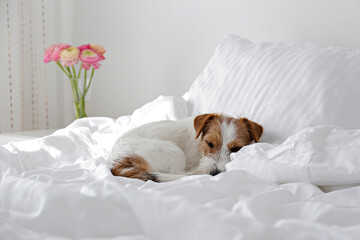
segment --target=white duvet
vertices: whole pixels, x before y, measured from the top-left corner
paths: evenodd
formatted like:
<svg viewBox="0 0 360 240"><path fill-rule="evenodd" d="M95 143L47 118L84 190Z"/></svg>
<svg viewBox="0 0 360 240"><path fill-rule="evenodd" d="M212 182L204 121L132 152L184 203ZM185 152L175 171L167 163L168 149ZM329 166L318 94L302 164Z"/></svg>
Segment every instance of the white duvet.
<svg viewBox="0 0 360 240"><path fill-rule="evenodd" d="M208 239L332 239L336 240L359 239L360 233L360 180L360 130L343 130L332 127L308 128L288 138L283 144L273 145L262 143L251 145L232 155L232 162L227 165L228 171L213 177L209 175L191 176L167 183L144 182L139 180L112 176L105 160L116 138L128 129L149 121L165 119L179 119L187 116L186 105L182 98L170 97L160 97L149 105L140 109L131 116L120 117L116 120L108 118L90 118L78 120L66 128L44 138L10 144L0 147L0 239ZM326 193L313 184L335 186L350 184L355 185Z"/></svg>

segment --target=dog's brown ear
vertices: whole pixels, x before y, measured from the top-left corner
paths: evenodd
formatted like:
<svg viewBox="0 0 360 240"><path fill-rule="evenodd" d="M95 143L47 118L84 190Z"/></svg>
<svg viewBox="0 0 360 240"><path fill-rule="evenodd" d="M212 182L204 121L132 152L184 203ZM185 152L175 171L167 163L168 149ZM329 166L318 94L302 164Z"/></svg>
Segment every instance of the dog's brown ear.
<svg viewBox="0 0 360 240"><path fill-rule="evenodd" d="M217 116L216 114L201 114L203 115L198 115L194 120L194 126L196 133L196 138L195 136L196 140L204 130L207 124Z"/></svg>
<svg viewBox="0 0 360 240"><path fill-rule="evenodd" d="M248 118L242 118L243 121L247 126L250 134L255 143L259 142L259 140L263 133L263 127L260 125L252 121L247 119Z"/></svg>

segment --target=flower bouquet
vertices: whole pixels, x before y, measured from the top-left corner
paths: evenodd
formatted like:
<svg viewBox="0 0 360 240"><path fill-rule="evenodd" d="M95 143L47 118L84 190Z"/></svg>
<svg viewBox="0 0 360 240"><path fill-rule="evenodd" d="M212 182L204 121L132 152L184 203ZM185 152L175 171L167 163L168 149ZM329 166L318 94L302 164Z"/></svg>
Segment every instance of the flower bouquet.
<svg viewBox="0 0 360 240"><path fill-rule="evenodd" d="M73 47L68 44L61 43L53 45L46 49L44 56L44 62L47 63L53 61L55 61L69 79L71 84L74 101L75 113L77 119L80 118L87 117L85 105L85 97L88 92L91 85L95 70L102 66L98 63L106 58L104 57L105 51L104 47L98 45L88 44L77 47ZM82 69L84 69L84 80L80 87L80 81ZM79 62L80 60L81 64L77 71L75 67ZM92 71L88 82L88 71Z"/></svg>

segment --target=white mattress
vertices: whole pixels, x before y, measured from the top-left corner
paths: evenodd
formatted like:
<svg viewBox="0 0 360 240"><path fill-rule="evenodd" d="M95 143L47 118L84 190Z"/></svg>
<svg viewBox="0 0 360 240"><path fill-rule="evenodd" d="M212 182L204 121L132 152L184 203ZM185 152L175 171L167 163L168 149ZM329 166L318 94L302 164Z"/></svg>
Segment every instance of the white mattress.
<svg viewBox="0 0 360 240"><path fill-rule="evenodd" d="M108 118L89 118L76 121L66 128L46 137L22 142L13 143L0 147L0 239L195 239L313 239L360 239L360 189L358 185L325 193L310 182L300 182L276 183L276 178L267 181L268 175L261 177L240 169L245 166L230 166L231 170L213 177L209 175L190 176L167 183L144 182L140 180L112 176L106 163L106 157L115 139L123 132L147 121L183 118L187 113L183 100L179 98L161 98L131 116L122 117L116 120ZM262 144L240 150L260 155ZM276 170L276 176L282 173ZM281 155L279 148L276 152Z"/></svg>

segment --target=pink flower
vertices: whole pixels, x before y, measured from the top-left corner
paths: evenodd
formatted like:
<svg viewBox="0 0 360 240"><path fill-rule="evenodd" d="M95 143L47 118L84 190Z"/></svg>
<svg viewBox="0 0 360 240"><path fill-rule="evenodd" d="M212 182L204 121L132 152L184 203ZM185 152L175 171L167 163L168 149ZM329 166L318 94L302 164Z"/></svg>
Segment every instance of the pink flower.
<svg viewBox="0 0 360 240"><path fill-rule="evenodd" d="M60 44L56 44L52 45L48 48L46 50L44 56L44 62L47 63L51 61L57 61L59 60L61 51L66 48L70 47L70 45L69 44L61 43Z"/></svg>
<svg viewBox="0 0 360 240"><path fill-rule="evenodd" d="M47 63L51 61L51 55L54 50L54 45L52 45L46 49L44 55L44 62Z"/></svg>
<svg viewBox="0 0 360 240"><path fill-rule="evenodd" d="M62 50L60 54L60 59L62 63L63 66L73 66L73 65L78 63L79 59L79 55L80 51L78 48L74 47L69 47L67 48Z"/></svg>
<svg viewBox="0 0 360 240"><path fill-rule="evenodd" d="M84 44L86 45L82 45L77 48L81 51L88 49L90 49L90 45L88 44Z"/></svg>
<svg viewBox="0 0 360 240"><path fill-rule="evenodd" d="M80 50L81 51L89 49L93 50L98 53L98 54L102 56L104 55L106 51L104 47L100 45L92 44L84 44L86 45L82 45L78 47Z"/></svg>
<svg viewBox="0 0 360 240"><path fill-rule="evenodd" d="M104 47L100 45L90 44L89 43L89 47L93 50L95 51L102 56L104 55L106 51Z"/></svg>
<svg viewBox="0 0 360 240"><path fill-rule="evenodd" d="M81 51L80 56L80 60L83 62L82 67L87 70L89 70L91 66L95 69L97 69L101 66L100 65L98 62L103 60L106 59L97 52L91 49L85 49ZM83 46L85 46L84 44Z"/></svg>

